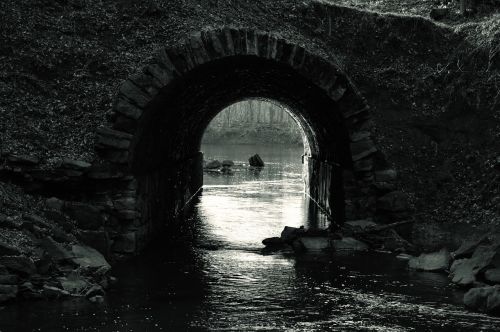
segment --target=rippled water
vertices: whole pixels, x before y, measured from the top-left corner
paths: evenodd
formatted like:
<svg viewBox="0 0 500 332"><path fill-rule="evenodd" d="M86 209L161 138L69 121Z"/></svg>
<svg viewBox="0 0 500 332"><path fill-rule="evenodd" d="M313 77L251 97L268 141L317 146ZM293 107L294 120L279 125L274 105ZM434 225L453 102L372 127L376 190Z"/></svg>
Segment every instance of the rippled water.
<svg viewBox="0 0 500 332"><path fill-rule="evenodd" d="M261 239L278 235L285 225L296 226L304 224L322 225L323 221L312 218L307 200L303 194L300 158L301 150L297 148L266 148L251 146L204 146L205 155L221 159L243 160L257 151L267 164L262 172L238 171L230 176L206 175L204 190L191 221L196 225L195 240L181 244L158 243L145 254L116 268L115 273L120 280L102 305L89 304L85 299L73 299L62 302L38 302L11 306L0 311L0 331L60 331L352 331L500 331L500 319L465 311L461 303L463 293L450 287L445 276L439 274L408 272L404 262L396 260L393 255L378 253L322 255L306 254L296 257L288 253L262 254Z"/></svg>

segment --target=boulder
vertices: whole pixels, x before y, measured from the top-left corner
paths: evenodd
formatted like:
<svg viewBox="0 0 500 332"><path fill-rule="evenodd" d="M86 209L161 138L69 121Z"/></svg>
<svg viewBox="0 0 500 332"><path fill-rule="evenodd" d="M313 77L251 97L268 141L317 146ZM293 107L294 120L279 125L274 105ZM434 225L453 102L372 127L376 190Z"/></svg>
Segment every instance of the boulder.
<svg viewBox="0 0 500 332"><path fill-rule="evenodd" d="M10 274L6 274L4 275L0 275L0 284L7 285L16 285L18 282L18 276L16 275Z"/></svg>
<svg viewBox="0 0 500 332"><path fill-rule="evenodd" d="M65 211L69 216L75 220L80 228L88 230L95 230L104 225L104 220L99 209L93 205L82 203L72 202L74 203L67 203L65 207Z"/></svg>
<svg viewBox="0 0 500 332"><path fill-rule="evenodd" d="M264 167L265 165L263 161L259 155L257 153L249 158L249 165L253 167Z"/></svg>
<svg viewBox="0 0 500 332"><path fill-rule="evenodd" d="M89 288L90 284L83 278L77 274L75 273L71 273L66 277L62 277L58 278L60 284L63 290L64 290L74 295L83 295L84 291Z"/></svg>
<svg viewBox="0 0 500 332"><path fill-rule="evenodd" d="M63 229L57 226L54 226L51 231L52 235L52 238L58 242L63 243L75 242L76 240L75 236L73 234L65 232Z"/></svg>
<svg viewBox="0 0 500 332"><path fill-rule="evenodd" d="M7 255L19 255L21 254L20 250L0 240L0 256Z"/></svg>
<svg viewBox="0 0 500 332"><path fill-rule="evenodd" d="M369 249L369 246L365 243L354 238L350 237L344 237L344 238L337 240L333 240L333 246L336 251L365 251Z"/></svg>
<svg viewBox="0 0 500 332"><path fill-rule="evenodd" d="M486 280L489 282L494 283L500 284L500 267L498 267L496 268L490 269L486 271L484 275Z"/></svg>
<svg viewBox="0 0 500 332"><path fill-rule="evenodd" d="M301 236L299 239L303 246L307 251L319 251L326 250L332 248L332 240L328 237L305 237Z"/></svg>
<svg viewBox="0 0 500 332"><path fill-rule="evenodd" d="M22 275L28 276L32 275L36 273L36 267L32 259L25 256L4 256L0 258L0 265L4 266L9 270Z"/></svg>
<svg viewBox="0 0 500 332"><path fill-rule="evenodd" d="M280 247L285 245L285 242L279 237L274 237L270 238L267 238L262 241L263 245L264 245L267 247Z"/></svg>
<svg viewBox="0 0 500 332"><path fill-rule="evenodd" d="M490 245L488 246L481 246L477 247L473 254L471 258L467 258L456 260L453 263L450 269L450 273L449 277L451 278L453 283L463 286L469 285L475 282L476 278L476 275L490 264L497 251L497 245Z"/></svg>
<svg viewBox="0 0 500 332"><path fill-rule="evenodd" d="M500 288L499 284L494 286L491 286L474 288L470 289L464 296L464 303L466 307L473 310L480 311L492 314L500 314Z"/></svg>
<svg viewBox="0 0 500 332"><path fill-rule="evenodd" d="M234 162L230 160L223 160L222 162L222 166L226 167L230 167L234 166Z"/></svg>
<svg viewBox="0 0 500 332"><path fill-rule="evenodd" d="M18 291L18 287L15 285L0 285L0 303L5 302L9 300L11 300L17 297Z"/></svg>
<svg viewBox="0 0 500 332"><path fill-rule="evenodd" d="M62 210L62 209L64 205L64 201L61 200L55 197L50 197L52 198L48 198L45 202L47 207L51 209L59 211Z"/></svg>
<svg viewBox="0 0 500 332"><path fill-rule="evenodd" d="M471 257L474 252L479 245L486 242L488 240L486 235L476 239L468 240L464 241L458 249L452 253L451 254L452 258L454 259L458 259L467 257Z"/></svg>
<svg viewBox="0 0 500 332"><path fill-rule="evenodd" d="M207 162L204 168L209 169L218 169L222 167L222 165L220 161L218 160L212 160Z"/></svg>
<svg viewBox="0 0 500 332"><path fill-rule="evenodd" d="M77 245L73 245L71 250L74 257L72 260L75 264L85 268L93 268L97 269L102 267L110 269L111 267L102 254L96 250L92 248L85 246Z"/></svg>
<svg viewBox="0 0 500 332"><path fill-rule="evenodd" d="M25 214L27 215L23 215L23 219L26 219L24 220L32 223L32 224L42 228L50 228L50 225L41 217L37 215L33 214Z"/></svg>
<svg viewBox="0 0 500 332"><path fill-rule="evenodd" d="M54 261L58 261L67 260L71 258L72 258L72 254L59 243L55 241L49 236L44 238L40 241L39 245Z"/></svg>
<svg viewBox="0 0 500 332"><path fill-rule="evenodd" d="M281 233L280 237L284 242L289 243L298 237L298 235L304 233L305 231L303 227L299 228L287 226L285 226L285 227Z"/></svg>
<svg viewBox="0 0 500 332"><path fill-rule="evenodd" d="M440 251L432 253L424 253L417 257L412 257L409 261L409 268L412 269L424 271L445 271L449 268L450 264L451 258L450 254L448 250L443 248Z"/></svg>

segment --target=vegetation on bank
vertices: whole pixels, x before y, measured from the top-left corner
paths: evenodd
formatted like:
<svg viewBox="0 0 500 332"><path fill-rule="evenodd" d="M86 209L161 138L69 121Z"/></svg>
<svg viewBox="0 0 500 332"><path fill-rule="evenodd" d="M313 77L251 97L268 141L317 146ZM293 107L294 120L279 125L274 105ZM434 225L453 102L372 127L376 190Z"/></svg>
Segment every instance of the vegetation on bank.
<svg viewBox="0 0 500 332"><path fill-rule="evenodd" d="M256 144L281 144L299 145L303 144L301 130L298 125L287 110L283 106L264 100L253 99L234 104L221 111L211 122L205 132L202 143Z"/></svg>

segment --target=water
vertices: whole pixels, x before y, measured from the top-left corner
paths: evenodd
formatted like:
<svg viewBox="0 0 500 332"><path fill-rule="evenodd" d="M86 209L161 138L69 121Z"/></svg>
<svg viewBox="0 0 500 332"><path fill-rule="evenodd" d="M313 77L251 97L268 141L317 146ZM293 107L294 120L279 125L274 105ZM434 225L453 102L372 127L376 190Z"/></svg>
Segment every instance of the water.
<svg viewBox="0 0 500 332"><path fill-rule="evenodd" d="M286 253L262 254L260 241L264 238L278 235L285 225L297 226L310 223L322 226L323 220L313 220L308 212L308 202L303 193L300 157L302 152L299 148L240 146L204 146L205 154L220 159L231 159L244 162L248 155L258 152L267 164L261 173L238 171L233 176L206 175L204 190L192 218L196 231L194 241L182 244L158 243L142 256L115 268L115 274L121 281L109 293L103 305L91 304L83 299L72 299L61 302L37 302L17 304L0 310L0 331L282 331L500 331L500 319L465 311L461 303L463 293L449 286L446 276L433 273L407 272L404 262L396 260L393 255L379 253L295 256Z"/></svg>

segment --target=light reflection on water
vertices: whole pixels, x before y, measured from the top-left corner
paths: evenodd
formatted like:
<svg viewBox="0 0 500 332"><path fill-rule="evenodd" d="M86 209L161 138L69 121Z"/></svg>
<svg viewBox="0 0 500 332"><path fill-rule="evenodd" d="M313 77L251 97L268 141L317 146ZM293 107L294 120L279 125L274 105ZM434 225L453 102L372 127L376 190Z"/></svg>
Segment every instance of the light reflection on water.
<svg viewBox="0 0 500 332"><path fill-rule="evenodd" d="M261 240L266 237L277 236L285 225L296 226L311 223L301 179L300 148L266 148L250 146L204 147L206 153L221 159L245 160L247 156L258 152L267 164L260 174L240 170L231 176L206 175L205 180L206 185L191 220L197 227L194 241L172 247L167 243L158 243L142 256L116 268L115 273L121 282L112 290L103 305L94 305L80 299L74 299L63 302L43 302L23 304L0 310L0 331L30 331L35 329L45 331L346 331L491 331L500 330L500 320L483 315L465 312L461 304L463 293L450 288L446 277L439 274L410 272L406 270L405 263L397 260L391 255L377 253L324 255L310 254L294 257L287 253L261 254Z"/></svg>

